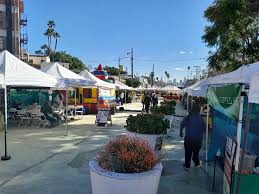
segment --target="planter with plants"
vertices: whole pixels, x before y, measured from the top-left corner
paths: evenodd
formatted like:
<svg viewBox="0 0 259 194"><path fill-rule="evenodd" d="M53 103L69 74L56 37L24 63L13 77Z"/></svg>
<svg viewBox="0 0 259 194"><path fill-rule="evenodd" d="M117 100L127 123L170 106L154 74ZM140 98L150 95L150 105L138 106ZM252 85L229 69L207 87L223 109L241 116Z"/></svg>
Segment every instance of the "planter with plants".
<svg viewBox="0 0 259 194"><path fill-rule="evenodd" d="M160 163L160 159L154 151L154 150L150 148L147 141L136 138L131 138L127 136L122 136L117 138L114 140L109 142L99 154L97 157L89 162L92 190L92 194L138 194L156 194L158 189L161 174L162 170L162 164Z"/></svg>
<svg viewBox="0 0 259 194"><path fill-rule="evenodd" d="M168 121L163 119L164 118L160 115L152 114L139 114L135 116L130 115L127 119L126 123L127 123L126 127L127 131L127 135L131 137L137 137L142 139L147 140L151 148L157 151L161 150L162 146L163 139L163 135L167 133L167 129L169 128L169 123Z"/></svg>
<svg viewBox="0 0 259 194"><path fill-rule="evenodd" d="M168 120L169 122L169 128L171 128L173 119L173 114L175 114L175 107L173 106L161 106L159 107L155 107L151 109L151 111L153 114L162 115L163 115L164 119L164 120Z"/></svg>

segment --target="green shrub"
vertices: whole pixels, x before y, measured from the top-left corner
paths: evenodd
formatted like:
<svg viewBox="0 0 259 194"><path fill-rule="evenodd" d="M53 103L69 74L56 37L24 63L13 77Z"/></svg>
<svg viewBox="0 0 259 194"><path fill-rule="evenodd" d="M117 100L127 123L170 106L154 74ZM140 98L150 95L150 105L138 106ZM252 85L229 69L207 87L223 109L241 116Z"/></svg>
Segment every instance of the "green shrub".
<svg viewBox="0 0 259 194"><path fill-rule="evenodd" d="M144 140L138 138L134 138L125 136L123 136L109 142L99 154L97 157L98 164L103 168L109 171L120 173L139 173L144 172L150 170L158 163L159 163L160 159L156 154L149 146L148 142Z"/></svg>
<svg viewBox="0 0 259 194"><path fill-rule="evenodd" d="M126 124L127 122L126 128L128 131L143 134L166 134L167 130L169 127L169 123L168 121L164 121L162 116L160 115L150 114L152 115L146 114L139 114L135 116L130 115L127 119Z"/></svg>
<svg viewBox="0 0 259 194"><path fill-rule="evenodd" d="M175 107L159 106L161 107L155 107L151 108L151 112L154 114L158 114L169 115L175 114Z"/></svg>

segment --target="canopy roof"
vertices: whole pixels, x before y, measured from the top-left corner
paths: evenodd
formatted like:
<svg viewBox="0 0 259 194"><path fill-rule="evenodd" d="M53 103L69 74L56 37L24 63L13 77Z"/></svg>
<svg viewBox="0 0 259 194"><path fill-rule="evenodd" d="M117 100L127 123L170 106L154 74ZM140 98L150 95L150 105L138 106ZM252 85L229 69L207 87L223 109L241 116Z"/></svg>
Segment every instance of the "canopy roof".
<svg viewBox="0 0 259 194"><path fill-rule="evenodd" d="M174 92L179 92L182 90L180 89L176 86L172 85L168 85L160 89L160 91Z"/></svg>
<svg viewBox="0 0 259 194"><path fill-rule="evenodd" d="M0 53L0 84L9 86L24 87L55 87L57 80L51 76L46 74L25 63L7 51L4 51Z"/></svg>
<svg viewBox="0 0 259 194"><path fill-rule="evenodd" d="M257 72L259 72L259 60L258 62L251 64L242 66L238 69L229 73L224 74L217 76L211 78L210 83L211 84L226 84L241 83L249 85L250 84L251 76L252 75Z"/></svg>
<svg viewBox="0 0 259 194"><path fill-rule="evenodd" d="M41 71L46 73L54 77L58 80L58 82L56 86L57 88L61 88L77 86L93 86L96 82L85 78L71 71L59 64L60 63L54 62L56 63L45 63L46 67L45 65L41 70Z"/></svg>
<svg viewBox="0 0 259 194"><path fill-rule="evenodd" d="M117 80L115 80L115 85L117 90L133 90L133 88L128 86Z"/></svg>
<svg viewBox="0 0 259 194"><path fill-rule="evenodd" d="M258 85L259 81L259 72L258 72L254 74L251 79L250 84L250 88L248 98L249 98L249 102L251 103L255 103L259 104L259 89Z"/></svg>
<svg viewBox="0 0 259 194"><path fill-rule="evenodd" d="M132 88L136 91L145 91L146 89L146 88L140 85L140 86L136 88Z"/></svg>
<svg viewBox="0 0 259 194"><path fill-rule="evenodd" d="M157 86L149 86L145 89L148 91L160 91L160 88Z"/></svg>
<svg viewBox="0 0 259 194"><path fill-rule="evenodd" d="M83 71L82 71L79 75L94 82L96 82L95 85L95 86L111 89L115 89L115 84L109 83L102 80L98 78L89 72L90 71L85 70Z"/></svg>

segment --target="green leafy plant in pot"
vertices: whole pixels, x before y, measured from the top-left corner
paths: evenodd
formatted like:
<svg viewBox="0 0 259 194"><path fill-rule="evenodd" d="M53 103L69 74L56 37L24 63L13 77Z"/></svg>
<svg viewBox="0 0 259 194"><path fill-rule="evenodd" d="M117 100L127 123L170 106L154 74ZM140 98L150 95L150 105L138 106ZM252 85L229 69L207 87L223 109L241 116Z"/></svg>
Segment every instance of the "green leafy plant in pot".
<svg viewBox="0 0 259 194"><path fill-rule="evenodd" d="M127 125L126 124L126 129L131 132L143 134L166 134L169 127L169 123L167 120L163 120L163 117L159 115L151 114L139 114L135 116L130 115L127 119L126 121Z"/></svg>

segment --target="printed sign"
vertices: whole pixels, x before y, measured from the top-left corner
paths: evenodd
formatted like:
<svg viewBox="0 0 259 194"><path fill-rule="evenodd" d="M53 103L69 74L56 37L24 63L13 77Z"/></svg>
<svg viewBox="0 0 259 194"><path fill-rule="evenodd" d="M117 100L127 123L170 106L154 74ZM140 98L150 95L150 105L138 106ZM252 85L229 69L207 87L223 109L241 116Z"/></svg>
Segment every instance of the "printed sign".
<svg viewBox="0 0 259 194"><path fill-rule="evenodd" d="M232 172L234 156L235 156L236 144L232 139L233 138L227 137L227 139L225 151L224 171L223 189L223 193L226 194L230 194L230 190L232 182Z"/></svg>
<svg viewBox="0 0 259 194"><path fill-rule="evenodd" d="M99 123L103 124L107 124L107 123L110 118L110 113L111 115L110 110L99 110L96 117L96 122Z"/></svg>
<svg viewBox="0 0 259 194"><path fill-rule="evenodd" d="M239 110L239 104L241 92L241 86L238 84L233 84L229 85L221 87L210 87L207 94L208 102L213 108L231 118L235 118L236 119L238 118Z"/></svg>

